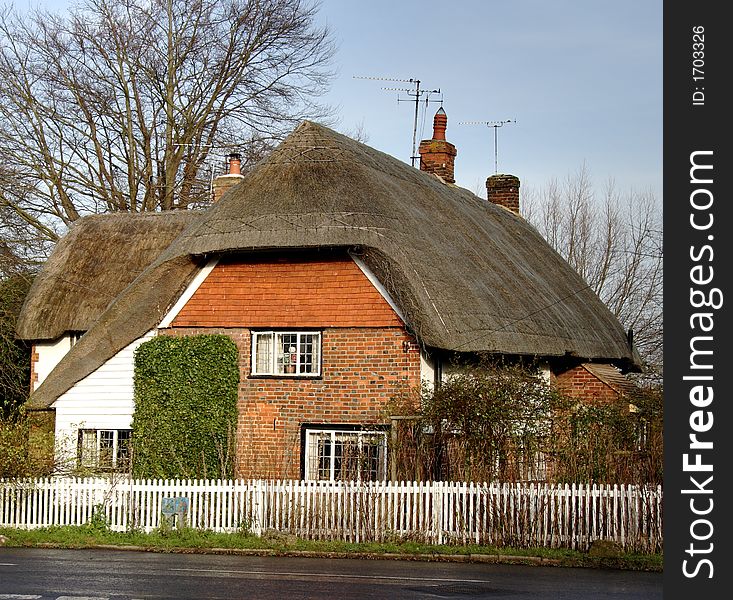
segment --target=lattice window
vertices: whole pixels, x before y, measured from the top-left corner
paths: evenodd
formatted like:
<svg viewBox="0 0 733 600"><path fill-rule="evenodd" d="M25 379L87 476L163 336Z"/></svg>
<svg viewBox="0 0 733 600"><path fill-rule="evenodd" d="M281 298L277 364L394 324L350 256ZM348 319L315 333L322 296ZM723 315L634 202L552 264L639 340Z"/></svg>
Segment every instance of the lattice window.
<svg viewBox="0 0 733 600"><path fill-rule="evenodd" d="M269 331L253 332L252 347L252 375L312 376L319 376L321 372L321 333L310 331L285 331L281 332Z"/></svg>
<svg viewBox="0 0 733 600"><path fill-rule="evenodd" d="M125 471L129 470L131 453L131 439L132 433L130 429L112 430L98 429L83 429L79 431L78 444L78 461L80 467L85 468L104 470L120 470Z"/></svg>
<svg viewBox="0 0 733 600"><path fill-rule="evenodd" d="M370 431L329 429L307 429L305 435L305 480L349 480L376 481L386 479L386 432L374 430Z"/></svg>

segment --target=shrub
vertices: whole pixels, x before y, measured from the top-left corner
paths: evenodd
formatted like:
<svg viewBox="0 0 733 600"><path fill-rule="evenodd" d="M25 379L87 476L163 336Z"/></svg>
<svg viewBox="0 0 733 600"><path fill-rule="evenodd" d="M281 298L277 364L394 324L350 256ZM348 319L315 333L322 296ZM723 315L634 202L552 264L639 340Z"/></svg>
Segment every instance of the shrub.
<svg viewBox="0 0 733 600"><path fill-rule="evenodd" d="M393 399L387 410L394 429L390 455L398 479L484 481L525 481L623 483L661 484L663 471L663 396L660 390L639 390L633 398L604 403L581 402L564 396L548 384L535 366L482 359L475 364L455 365L453 373L436 389L422 388Z"/></svg>
<svg viewBox="0 0 733 600"><path fill-rule="evenodd" d="M53 446L54 442L53 431L33 426L29 417L21 412L15 419L0 419L0 478L35 477L48 475L53 469Z"/></svg>

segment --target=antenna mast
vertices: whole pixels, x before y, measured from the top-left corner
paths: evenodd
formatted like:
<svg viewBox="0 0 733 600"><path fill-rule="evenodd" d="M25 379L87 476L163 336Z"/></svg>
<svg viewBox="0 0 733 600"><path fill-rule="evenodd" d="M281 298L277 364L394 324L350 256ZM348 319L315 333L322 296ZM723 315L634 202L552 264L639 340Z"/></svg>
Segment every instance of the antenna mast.
<svg viewBox="0 0 733 600"><path fill-rule="evenodd" d="M414 102L415 106L413 130L411 161L411 165L415 168L415 162L418 157L416 153L417 131L420 99L423 94L441 93L441 89L432 90L420 89L421 80L412 78L406 79L381 77L363 76L354 76L355 79L362 79L384 81L400 82L413 84L414 88L401 88L383 87L382 90L404 92L409 96L415 97L411 99L398 98L398 102ZM432 100L426 99L426 104Z"/></svg>
<svg viewBox="0 0 733 600"><path fill-rule="evenodd" d="M485 125L494 129L494 164L495 162L494 174L498 173L498 139L497 132L499 128L508 123L516 123L516 120L505 120L501 121L460 121L459 124L472 125Z"/></svg>

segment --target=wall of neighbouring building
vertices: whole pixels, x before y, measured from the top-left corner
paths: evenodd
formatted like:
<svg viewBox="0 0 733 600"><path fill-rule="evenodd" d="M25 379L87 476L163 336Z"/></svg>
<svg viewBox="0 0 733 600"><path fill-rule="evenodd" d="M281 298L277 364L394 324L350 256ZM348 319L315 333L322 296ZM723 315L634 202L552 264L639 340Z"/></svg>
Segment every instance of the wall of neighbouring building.
<svg viewBox="0 0 733 600"><path fill-rule="evenodd" d="M583 365L582 364L563 372L555 376L554 380L559 390L570 397L587 402L611 402L619 399L620 395L618 391L614 389Z"/></svg>
<svg viewBox="0 0 733 600"><path fill-rule="evenodd" d="M69 335L64 335L57 339L52 341L37 342L33 344L31 358L31 392L35 391L57 364L69 351L73 344L73 337Z"/></svg>

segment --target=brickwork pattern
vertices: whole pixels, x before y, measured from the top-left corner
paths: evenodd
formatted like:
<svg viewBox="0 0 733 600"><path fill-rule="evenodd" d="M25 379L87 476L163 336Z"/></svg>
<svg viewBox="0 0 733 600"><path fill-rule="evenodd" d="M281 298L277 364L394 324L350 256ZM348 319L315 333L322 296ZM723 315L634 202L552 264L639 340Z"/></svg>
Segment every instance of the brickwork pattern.
<svg viewBox="0 0 733 600"><path fill-rule="evenodd" d="M507 208L515 213L519 214L520 203L519 202L519 196L520 180L513 175L497 174L489 177L486 182L487 192L487 197L489 201Z"/></svg>
<svg viewBox="0 0 733 600"><path fill-rule="evenodd" d="M437 174L447 183L455 183L454 172L454 164L457 151L454 145L448 142L440 140L424 140L419 144L420 166L420 170L425 172Z"/></svg>
<svg viewBox="0 0 733 600"><path fill-rule="evenodd" d="M325 328L322 337L322 376L318 378L251 377L251 331L246 328L220 328L208 329L174 328L163 332L169 335L182 335L222 333L231 337L239 347L240 377L237 437L237 476L245 478L300 478L301 424L372 424L384 422L383 408L390 398L401 391L420 384L420 361L419 348L414 339L400 327L386 328Z"/></svg>
<svg viewBox="0 0 733 600"><path fill-rule="evenodd" d="M576 367L557 375L555 379L558 389L570 397L586 402L610 403L619 399L619 393L592 373L581 364Z"/></svg>
<svg viewBox="0 0 733 600"><path fill-rule="evenodd" d="M313 259L306 256L279 261L268 259L231 259L220 262L192 297L173 322L173 327L261 327L266 328L307 327L365 327L402 326L401 322L390 306L351 259L346 256Z"/></svg>
<svg viewBox="0 0 733 600"><path fill-rule="evenodd" d="M228 174L217 177L214 181L212 199L213 203L217 203L225 193L238 184L244 179L243 175L237 173L235 174Z"/></svg>
<svg viewBox="0 0 733 600"><path fill-rule="evenodd" d="M30 364L30 392L33 392L39 379L38 373L36 369L36 366L39 360L39 355L36 346L32 345L31 349Z"/></svg>

